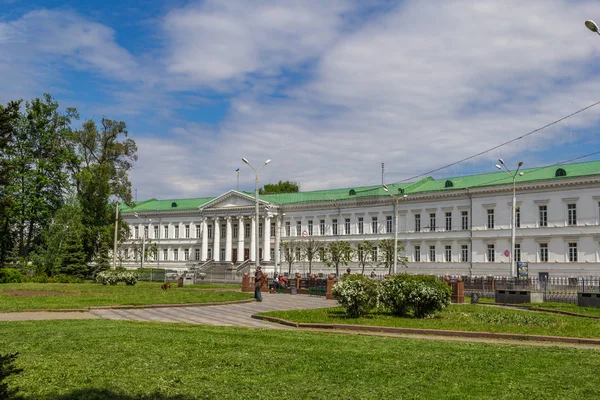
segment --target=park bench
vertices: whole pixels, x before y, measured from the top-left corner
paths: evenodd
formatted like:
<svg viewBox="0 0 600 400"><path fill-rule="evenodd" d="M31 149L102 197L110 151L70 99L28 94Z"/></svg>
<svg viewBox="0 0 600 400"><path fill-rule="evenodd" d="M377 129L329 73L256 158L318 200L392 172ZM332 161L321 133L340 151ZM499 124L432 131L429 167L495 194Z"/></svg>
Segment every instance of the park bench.
<svg viewBox="0 0 600 400"><path fill-rule="evenodd" d="M323 296L325 296L327 291L327 281L323 279L309 279L308 282L309 296L313 296L314 295L318 297Z"/></svg>

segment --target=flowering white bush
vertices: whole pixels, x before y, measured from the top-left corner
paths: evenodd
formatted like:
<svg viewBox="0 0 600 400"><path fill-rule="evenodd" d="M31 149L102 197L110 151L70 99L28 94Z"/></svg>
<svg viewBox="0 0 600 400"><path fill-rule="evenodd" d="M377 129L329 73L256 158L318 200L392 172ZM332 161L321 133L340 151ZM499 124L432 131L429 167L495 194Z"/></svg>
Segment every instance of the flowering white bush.
<svg viewBox="0 0 600 400"><path fill-rule="evenodd" d="M99 273L96 277L96 281L105 285L116 285L117 283L122 281L126 283L126 285L135 285L137 282L137 276L134 272L124 271L107 270Z"/></svg>
<svg viewBox="0 0 600 400"><path fill-rule="evenodd" d="M432 276L400 274L390 279L382 281L378 288L378 306L388 308L394 315L404 316L410 314L417 318L424 318L432 315L436 312L440 311L450 304L450 298L451 290L449 286L438 278Z"/></svg>
<svg viewBox="0 0 600 400"><path fill-rule="evenodd" d="M362 275L346 275L342 280L337 282L333 287L332 294L344 308L347 315L351 317L359 317L369 312L375 307L377 300L376 282Z"/></svg>

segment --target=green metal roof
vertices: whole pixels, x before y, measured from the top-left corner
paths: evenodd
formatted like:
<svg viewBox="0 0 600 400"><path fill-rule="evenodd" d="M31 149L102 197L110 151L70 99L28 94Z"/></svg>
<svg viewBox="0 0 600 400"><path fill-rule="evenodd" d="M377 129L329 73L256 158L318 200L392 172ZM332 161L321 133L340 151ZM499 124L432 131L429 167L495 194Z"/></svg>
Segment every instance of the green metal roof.
<svg viewBox="0 0 600 400"><path fill-rule="evenodd" d="M430 176L414 182L387 185L392 194L399 194L398 189L402 188L405 194L419 194L431 192L449 191L508 184L512 183L512 179L507 173L499 171L493 173L447 178L435 180ZM270 203L282 205L329 201L340 201L388 196L381 185L355 187L283 194L261 195L259 198ZM524 176L517 176L517 183L564 179L595 175L600 174L600 161L558 165L536 168L523 169ZM193 210L215 199L215 197L162 200L151 199L137 203L133 209L124 205L120 206L121 212L183 211ZM566 172L566 176L556 176L556 171L560 168ZM240 192L253 197L252 192ZM447 186L447 181L451 181L451 186ZM174 202L177 206L173 207Z"/></svg>

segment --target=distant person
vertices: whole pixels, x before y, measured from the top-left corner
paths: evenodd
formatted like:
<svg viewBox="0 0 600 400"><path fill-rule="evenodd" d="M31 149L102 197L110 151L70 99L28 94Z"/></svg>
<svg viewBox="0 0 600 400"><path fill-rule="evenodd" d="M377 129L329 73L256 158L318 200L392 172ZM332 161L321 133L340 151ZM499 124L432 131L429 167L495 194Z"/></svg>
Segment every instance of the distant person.
<svg viewBox="0 0 600 400"><path fill-rule="evenodd" d="M351 269L349 268L347 268L346 273L343 275L350 275L351 273Z"/></svg>
<svg viewBox="0 0 600 400"><path fill-rule="evenodd" d="M262 302L262 297L261 288L263 284L266 277L263 273L260 266L259 265L256 269L254 277L255 277L254 286L255 286L254 297L258 302Z"/></svg>
<svg viewBox="0 0 600 400"><path fill-rule="evenodd" d="M373 280L376 276L376 274L374 270L373 270L370 275L370 276Z"/></svg>
<svg viewBox="0 0 600 400"><path fill-rule="evenodd" d="M271 284L269 289L270 293L275 293L278 289L280 286L280 277L279 275L274 277Z"/></svg>

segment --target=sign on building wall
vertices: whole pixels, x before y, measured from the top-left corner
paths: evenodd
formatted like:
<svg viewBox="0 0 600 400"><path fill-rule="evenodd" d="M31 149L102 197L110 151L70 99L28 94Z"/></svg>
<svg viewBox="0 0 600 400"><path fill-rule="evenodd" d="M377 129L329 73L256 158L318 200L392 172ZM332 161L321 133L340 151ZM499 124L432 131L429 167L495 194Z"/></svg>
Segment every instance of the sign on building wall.
<svg viewBox="0 0 600 400"><path fill-rule="evenodd" d="M527 280L528 278L528 262L517 262L517 275L519 280Z"/></svg>

